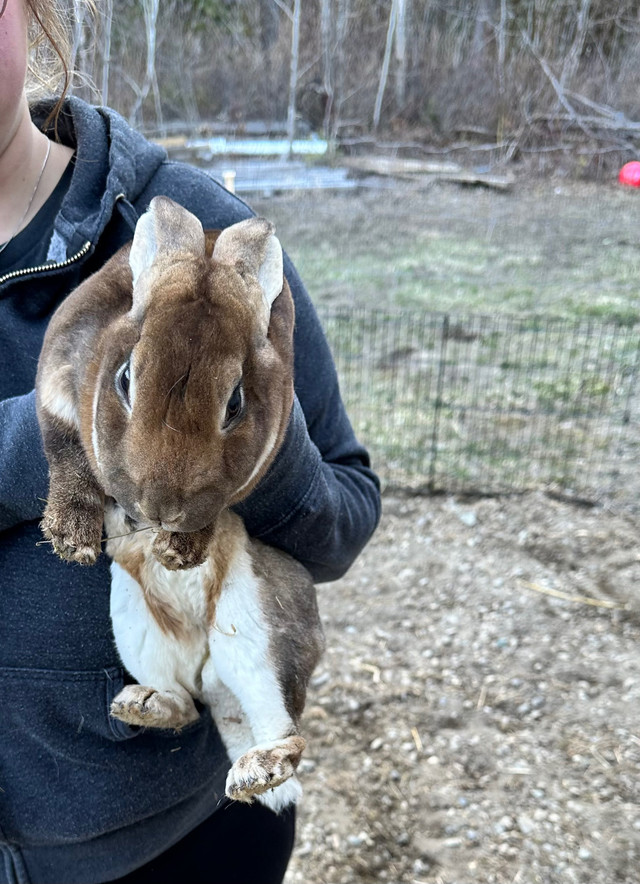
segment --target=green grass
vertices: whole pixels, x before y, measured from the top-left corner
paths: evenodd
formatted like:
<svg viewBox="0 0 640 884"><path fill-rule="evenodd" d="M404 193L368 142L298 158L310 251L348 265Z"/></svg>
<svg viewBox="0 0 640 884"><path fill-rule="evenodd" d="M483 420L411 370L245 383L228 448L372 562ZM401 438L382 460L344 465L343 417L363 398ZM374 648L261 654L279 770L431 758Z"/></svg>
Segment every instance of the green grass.
<svg viewBox="0 0 640 884"><path fill-rule="evenodd" d="M536 190L520 187L510 195L452 187L438 187L425 192L399 188L397 193L375 192L291 194L253 203L257 210L275 220L282 240L316 302L461 312L531 314L610 320L627 324L640 319L640 239L636 230L637 194L610 188L567 187L559 198L556 186L549 183Z"/></svg>
<svg viewBox="0 0 640 884"><path fill-rule="evenodd" d="M451 236L441 235L426 242L402 240L392 255L366 249L301 244L296 251L297 268L318 302L335 301L357 305L369 304L441 311L490 313L496 310L502 313L540 313L575 318L590 317L627 323L640 319L640 263L636 254L630 261L621 249L606 257L607 271L601 266L595 269L592 262L580 262L570 267L549 267L542 255L515 255L488 247L480 240L460 242Z"/></svg>

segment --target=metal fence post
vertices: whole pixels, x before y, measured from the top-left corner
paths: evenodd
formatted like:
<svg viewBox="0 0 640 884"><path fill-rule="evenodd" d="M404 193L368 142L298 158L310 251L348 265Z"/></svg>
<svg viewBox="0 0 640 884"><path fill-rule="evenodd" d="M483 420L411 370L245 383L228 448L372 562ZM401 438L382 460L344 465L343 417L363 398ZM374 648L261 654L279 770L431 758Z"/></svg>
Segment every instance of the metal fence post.
<svg viewBox="0 0 640 884"><path fill-rule="evenodd" d="M433 426L430 455L428 489L431 494L436 491L436 466L438 454L439 430L440 415L443 402L447 347L449 336L450 318L448 314L443 317L442 332L435 400L433 414Z"/></svg>
<svg viewBox="0 0 640 884"><path fill-rule="evenodd" d="M638 373L640 365L640 336L635 352L635 359L630 374L630 376L622 419L624 425L628 425L631 421L632 405L636 391L636 386L638 377Z"/></svg>

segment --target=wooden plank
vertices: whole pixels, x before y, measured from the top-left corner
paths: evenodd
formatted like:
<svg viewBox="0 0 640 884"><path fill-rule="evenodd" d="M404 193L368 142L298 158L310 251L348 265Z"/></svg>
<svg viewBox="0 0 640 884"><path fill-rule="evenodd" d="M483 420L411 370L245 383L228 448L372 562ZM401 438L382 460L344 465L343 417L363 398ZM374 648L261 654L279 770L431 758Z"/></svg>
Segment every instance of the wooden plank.
<svg viewBox="0 0 640 884"><path fill-rule="evenodd" d="M370 156L368 157L358 157L346 158L344 162L349 167L375 174L394 176L408 174L437 174L442 173L453 174L463 171L463 167L456 163L393 157Z"/></svg>
<svg viewBox="0 0 640 884"><path fill-rule="evenodd" d="M483 186L507 191L513 184L513 177L505 175L498 175L470 170L455 163L392 157L356 157L344 159L344 164L349 168L371 174L401 178L421 182L447 181L464 185Z"/></svg>

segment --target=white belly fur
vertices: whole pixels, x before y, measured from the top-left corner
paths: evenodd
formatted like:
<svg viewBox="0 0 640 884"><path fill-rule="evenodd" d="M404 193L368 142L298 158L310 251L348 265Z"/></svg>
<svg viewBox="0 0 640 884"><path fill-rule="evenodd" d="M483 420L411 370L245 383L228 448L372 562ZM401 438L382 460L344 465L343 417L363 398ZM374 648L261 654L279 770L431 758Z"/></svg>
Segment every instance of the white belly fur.
<svg viewBox="0 0 640 884"><path fill-rule="evenodd" d="M115 560L111 565L111 615L116 647L125 667L140 684L152 686L160 690L172 690L181 687L194 697L201 699L201 674L207 655L207 637L205 629L194 627L185 637L178 640L161 629L146 604L141 587Z"/></svg>
<svg viewBox="0 0 640 884"><path fill-rule="evenodd" d="M267 744L285 737L296 730L287 711L270 654L268 625L260 603L260 587L244 544L239 544L230 564L216 607L214 624L207 623L206 581L213 574L213 564L208 561L195 568L184 571L168 571L152 556L153 531L143 531L109 542L108 553L124 561L132 555L144 553L147 590L176 606L179 599L185 627L178 637L163 631L149 609L140 585L116 560L112 561L111 614L116 645L124 665L139 684L182 695L189 694L209 706L232 763L257 744ZM276 809L298 799L300 792L298 781L293 778L259 799ZM110 511L105 519L108 537L127 533L123 514L119 508Z"/></svg>

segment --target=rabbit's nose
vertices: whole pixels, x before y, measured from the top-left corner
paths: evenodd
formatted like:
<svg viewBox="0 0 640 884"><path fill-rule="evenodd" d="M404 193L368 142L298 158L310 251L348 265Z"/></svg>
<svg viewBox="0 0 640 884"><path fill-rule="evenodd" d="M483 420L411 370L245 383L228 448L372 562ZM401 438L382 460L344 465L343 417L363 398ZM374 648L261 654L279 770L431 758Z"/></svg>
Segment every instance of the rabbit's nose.
<svg viewBox="0 0 640 884"><path fill-rule="evenodd" d="M142 501L137 504L137 507L144 520L155 526L161 527L165 530L172 531L180 530L180 527L185 517L185 510L177 510L175 506L170 506L164 503L160 500L154 500L146 496Z"/></svg>
<svg viewBox="0 0 640 884"><path fill-rule="evenodd" d="M154 517L151 514L147 509L149 508L137 503L136 508L141 517L144 522L154 525L158 524L158 520Z"/></svg>
<svg viewBox="0 0 640 884"><path fill-rule="evenodd" d="M161 527L167 531L181 531L185 517L185 512L181 510L178 514L170 517L163 517L161 520Z"/></svg>

